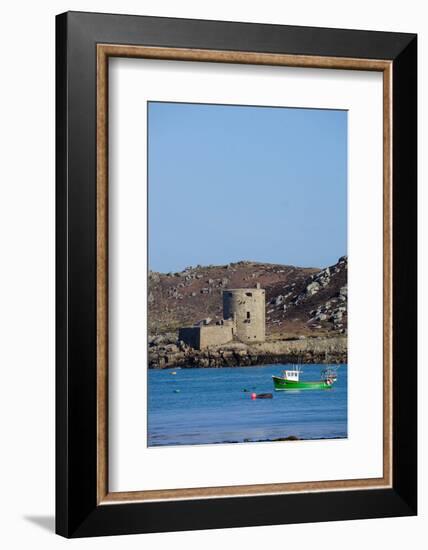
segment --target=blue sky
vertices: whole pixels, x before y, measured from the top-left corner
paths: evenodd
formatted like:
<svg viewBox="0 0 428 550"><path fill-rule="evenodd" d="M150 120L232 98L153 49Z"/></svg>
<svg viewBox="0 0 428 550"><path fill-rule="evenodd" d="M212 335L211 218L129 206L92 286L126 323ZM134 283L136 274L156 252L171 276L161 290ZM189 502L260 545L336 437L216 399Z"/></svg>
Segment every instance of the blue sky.
<svg viewBox="0 0 428 550"><path fill-rule="evenodd" d="M244 260L249 260L290 265L322 267L335 263L338 258L347 253L347 111L258 107L148 102L149 269L162 272L179 271L190 265L224 264Z"/></svg>

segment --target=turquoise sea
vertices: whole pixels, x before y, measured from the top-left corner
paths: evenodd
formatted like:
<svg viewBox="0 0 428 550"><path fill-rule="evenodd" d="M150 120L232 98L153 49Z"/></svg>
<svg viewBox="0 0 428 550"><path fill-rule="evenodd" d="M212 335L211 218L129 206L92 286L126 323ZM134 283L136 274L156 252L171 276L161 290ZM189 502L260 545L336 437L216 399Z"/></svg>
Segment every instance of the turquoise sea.
<svg viewBox="0 0 428 550"><path fill-rule="evenodd" d="M347 438L347 365L339 365L337 383L329 390L299 390L274 392L271 375L280 375L282 370L291 366L279 364L249 367L148 370L148 445L153 446L251 442L271 440L293 436L304 439ZM301 379L318 380L321 371L326 365L302 365ZM251 392L273 394L273 399L251 399Z"/></svg>

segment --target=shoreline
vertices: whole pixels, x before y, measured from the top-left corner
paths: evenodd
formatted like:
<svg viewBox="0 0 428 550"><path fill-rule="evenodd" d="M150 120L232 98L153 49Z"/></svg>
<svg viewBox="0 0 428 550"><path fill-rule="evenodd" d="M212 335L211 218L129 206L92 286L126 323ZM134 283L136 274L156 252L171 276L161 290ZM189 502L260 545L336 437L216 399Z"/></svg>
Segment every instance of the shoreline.
<svg viewBox="0 0 428 550"><path fill-rule="evenodd" d="M272 364L347 364L347 336L337 336L329 338L310 338L294 340L277 340L249 345L238 342L233 342L227 345L215 346L202 350L196 350L180 342L176 343L165 343L161 341L156 344L149 345L148 356L148 369L198 368L212 368L261 366Z"/></svg>
<svg viewBox="0 0 428 550"><path fill-rule="evenodd" d="M236 444L257 443L289 442L294 441L309 441L332 440L338 440L347 439L348 436L321 437L307 438L300 438L291 434L290 436L271 439L265 439L255 440L245 439L241 441L233 440L227 440L215 442L207 443L178 443L176 442L168 444L153 444L147 446L149 447L176 447L202 445Z"/></svg>

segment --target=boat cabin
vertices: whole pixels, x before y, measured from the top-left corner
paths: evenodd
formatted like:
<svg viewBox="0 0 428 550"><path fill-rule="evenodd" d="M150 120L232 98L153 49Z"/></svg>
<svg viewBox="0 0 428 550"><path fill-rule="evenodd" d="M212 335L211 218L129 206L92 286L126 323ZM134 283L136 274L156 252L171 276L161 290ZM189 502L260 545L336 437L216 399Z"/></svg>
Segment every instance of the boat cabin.
<svg viewBox="0 0 428 550"><path fill-rule="evenodd" d="M287 370L283 371L283 376L285 380L296 381L296 382L299 381L299 377L300 371L296 369L297 370Z"/></svg>

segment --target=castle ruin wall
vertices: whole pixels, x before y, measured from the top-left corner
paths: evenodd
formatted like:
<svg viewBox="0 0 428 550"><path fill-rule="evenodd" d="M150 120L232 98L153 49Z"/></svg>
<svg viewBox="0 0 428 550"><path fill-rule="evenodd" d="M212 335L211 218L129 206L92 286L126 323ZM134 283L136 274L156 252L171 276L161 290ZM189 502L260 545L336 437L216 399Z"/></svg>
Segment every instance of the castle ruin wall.
<svg viewBox="0 0 428 550"><path fill-rule="evenodd" d="M260 342L264 342L266 337L265 332L265 290L258 288L249 288L245 289L229 289L223 291L223 315L225 320L233 320L235 327L235 335L237 339L245 343Z"/></svg>

